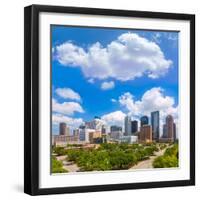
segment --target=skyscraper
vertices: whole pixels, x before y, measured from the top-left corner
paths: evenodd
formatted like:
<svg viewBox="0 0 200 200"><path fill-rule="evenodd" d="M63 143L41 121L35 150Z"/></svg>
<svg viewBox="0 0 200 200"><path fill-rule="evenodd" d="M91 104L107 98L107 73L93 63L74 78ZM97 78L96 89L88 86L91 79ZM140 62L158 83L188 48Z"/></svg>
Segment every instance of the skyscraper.
<svg viewBox="0 0 200 200"><path fill-rule="evenodd" d="M74 136L78 136L79 134L79 129L77 128L73 130L73 134Z"/></svg>
<svg viewBox="0 0 200 200"><path fill-rule="evenodd" d="M141 126L142 127L144 125L148 125L149 124L149 120L148 116L143 116L140 118Z"/></svg>
<svg viewBox="0 0 200 200"><path fill-rule="evenodd" d="M155 112L151 112L151 120L152 132L152 136L153 140L158 141L159 139L160 133L159 126L160 128L159 121L159 111L153 111Z"/></svg>
<svg viewBox="0 0 200 200"><path fill-rule="evenodd" d="M93 129L100 131L102 130L103 122L99 117L95 116L93 120L88 122L85 122L85 124L86 128Z"/></svg>
<svg viewBox="0 0 200 200"><path fill-rule="evenodd" d="M152 142L152 129L151 125L143 125L141 128L140 132L138 136L140 136L138 138L139 142L146 142L144 143Z"/></svg>
<svg viewBox="0 0 200 200"><path fill-rule="evenodd" d="M69 131L70 133L69 127L67 127L66 123L62 122L59 124L59 135L65 135L69 136L70 135Z"/></svg>
<svg viewBox="0 0 200 200"><path fill-rule="evenodd" d="M106 126L104 125L102 125L101 133L104 134L106 134Z"/></svg>
<svg viewBox="0 0 200 200"><path fill-rule="evenodd" d="M166 127L167 137L170 141L174 141L174 120L172 116L170 115L169 114L166 118Z"/></svg>
<svg viewBox="0 0 200 200"><path fill-rule="evenodd" d="M125 131L124 135L131 135L131 117L127 115L125 118Z"/></svg>
<svg viewBox="0 0 200 200"><path fill-rule="evenodd" d="M163 126L163 136L161 137L165 138L169 137L167 135L167 128L165 123Z"/></svg>
<svg viewBox="0 0 200 200"><path fill-rule="evenodd" d="M177 124L173 123L173 127L174 137L174 141L175 141L177 136L176 135L176 125Z"/></svg>
<svg viewBox="0 0 200 200"><path fill-rule="evenodd" d="M134 133L138 132L138 121L134 120L135 121L131 121L131 133L134 134Z"/></svg>
<svg viewBox="0 0 200 200"><path fill-rule="evenodd" d="M121 131L122 131L122 127L114 125L110 127L110 132Z"/></svg>

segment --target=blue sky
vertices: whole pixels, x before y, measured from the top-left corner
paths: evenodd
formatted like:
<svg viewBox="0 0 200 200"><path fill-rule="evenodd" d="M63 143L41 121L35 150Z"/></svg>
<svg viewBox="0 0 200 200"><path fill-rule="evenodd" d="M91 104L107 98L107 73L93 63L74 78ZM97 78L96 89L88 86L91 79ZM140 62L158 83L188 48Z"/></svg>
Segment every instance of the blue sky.
<svg viewBox="0 0 200 200"><path fill-rule="evenodd" d="M53 118L53 133L58 133L58 123L65 120L74 127L83 121L89 121L95 116L103 116L108 124L115 123L116 116L116 124L119 116L108 115L119 110L121 115L125 114L129 114L136 119L140 116L156 109L163 111L163 118L167 114L171 114L177 117L178 95L178 32L160 32L156 31L115 29L56 26L52 26L52 97L56 103L53 109L52 115L57 117ZM151 99L154 94L157 102L151 105ZM73 111L68 111L67 106L75 106ZM62 107L66 108L66 112L62 112ZM64 102L73 102L74 104L68 104ZM136 69L134 74L131 69ZM74 124L73 119L78 119ZM126 51L128 56L126 57Z"/></svg>

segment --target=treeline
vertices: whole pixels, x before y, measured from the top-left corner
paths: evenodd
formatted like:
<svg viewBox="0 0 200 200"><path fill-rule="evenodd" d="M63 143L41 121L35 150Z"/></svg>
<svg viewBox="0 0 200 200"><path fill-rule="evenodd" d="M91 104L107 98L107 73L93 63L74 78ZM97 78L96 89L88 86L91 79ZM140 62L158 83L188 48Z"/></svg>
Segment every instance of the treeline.
<svg viewBox="0 0 200 200"><path fill-rule="evenodd" d="M179 156L178 145L179 144L175 144L171 147L167 148L164 154L164 155L158 157L154 160L153 165L154 168L165 168L178 167Z"/></svg>

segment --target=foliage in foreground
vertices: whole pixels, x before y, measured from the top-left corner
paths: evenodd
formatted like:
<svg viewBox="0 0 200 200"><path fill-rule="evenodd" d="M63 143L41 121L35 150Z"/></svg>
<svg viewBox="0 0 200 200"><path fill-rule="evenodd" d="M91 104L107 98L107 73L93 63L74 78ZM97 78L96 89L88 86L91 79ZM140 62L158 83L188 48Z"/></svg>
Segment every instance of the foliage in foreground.
<svg viewBox="0 0 200 200"><path fill-rule="evenodd" d="M165 153L164 154L164 155L158 157L154 160L153 165L154 168L163 168L178 167L178 144L175 144L171 147L166 149Z"/></svg>
<svg viewBox="0 0 200 200"><path fill-rule="evenodd" d="M81 171L92 171L96 170L96 171L100 170L104 171L105 170L116 170L127 169L134 165L138 163L138 161L144 160L149 158L149 156L153 155L155 151L158 151L158 148L154 144L146 146L137 144L129 145L125 143L121 144L110 144L102 143L98 149L68 149L67 152L67 160L70 161L74 161L79 166Z"/></svg>
<svg viewBox="0 0 200 200"><path fill-rule="evenodd" d="M57 146L59 147L53 147L52 152L59 156L64 155L66 155L67 152L64 147Z"/></svg>
<svg viewBox="0 0 200 200"><path fill-rule="evenodd" d="M53 155L52 158L52 173L64 173L69 172L63 168L63 166L62 161L57 160Z"/></svg>

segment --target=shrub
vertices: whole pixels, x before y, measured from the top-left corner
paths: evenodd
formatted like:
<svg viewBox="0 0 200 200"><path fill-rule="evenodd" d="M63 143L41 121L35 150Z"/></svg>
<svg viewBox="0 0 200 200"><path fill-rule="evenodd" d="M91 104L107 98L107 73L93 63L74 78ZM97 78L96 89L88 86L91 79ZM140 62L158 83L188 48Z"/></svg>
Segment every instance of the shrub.
<svg viewBox="0 0 200 200"><path fill-rule="evenodd" d="M116 144L102 143L98 149L83 149L85 148L77 149L70 149L66 150L67 158L65 158L69 161L74 161L79 167L81 172L82 171L90 171L97 170L95 171L103 170L101 171L108 170L116 170L127 169L136 164L140 161L146 159L148 159L157 149L158 148L154 145L150 145L146 146L147 145L136 144L130 145L126 143L118 144Z"/></svg>
<svg viewBox="0 0 200 200"><path fill-rule="evenodd" d="M67 170L63 168L63 166L62 162L57 160L53 155L52 157L52 173L62 173L69 172Z"/></svg>
<svg viewBox="0 0 200 200"><path fill-rule="evenodd" d="M164 155L158 157L154 160L153 165L154 168L163 168L178 167L178 145L176 144L174 145L172 146L174 147L167 148L164 154Z"/></svg>
<svg viewBox="0 0 200 200"><path fill-rule="evenodd" d="M52 149L53 153L57 154L58 156L65 155L66 155L67 152L68 151L63 148L65 147L55 147Z"/></svg>

